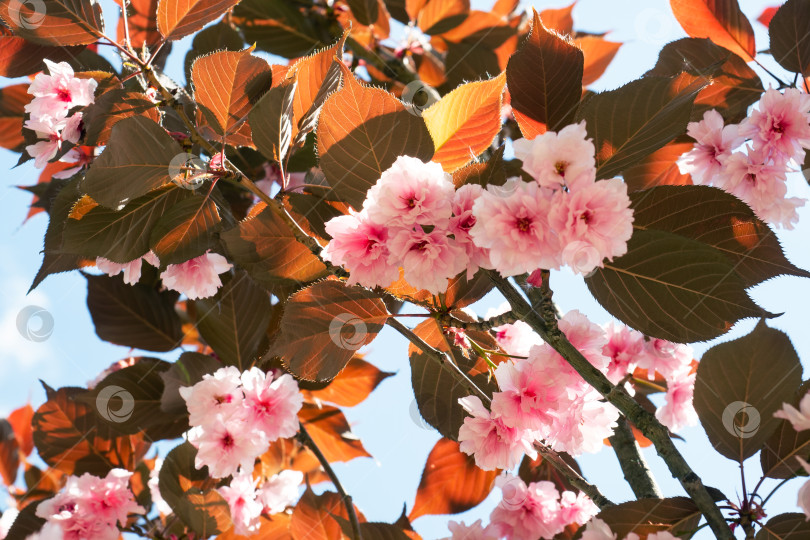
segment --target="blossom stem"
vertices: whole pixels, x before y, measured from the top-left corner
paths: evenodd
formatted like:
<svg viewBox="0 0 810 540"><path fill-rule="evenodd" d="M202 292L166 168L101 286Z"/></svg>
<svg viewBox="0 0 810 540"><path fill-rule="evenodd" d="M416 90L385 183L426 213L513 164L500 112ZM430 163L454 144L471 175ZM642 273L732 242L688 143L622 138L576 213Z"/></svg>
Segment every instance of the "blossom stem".
<svg viewBox="0 0 810 540"><path fill-rule="evenodd" d="M525 299L508 281L495 272L490 272L490 276L497 288L510 304L513 310L565 359L583 378L612 404L651 441L671 472L704 515L716 537L720 539L729 540L735 538L723 515L700 478L692 469L675 446L667 430L653 415L638 404L623 388L615 386L572 345L558 327L553 305L548 294L540 306L532 306Z"/></svg>
<svg viewBox="0 0 810 540"><path fill-rule="evenodd" d="M631 427L626 418L622 416L618 420L618 425L613 434L609 439L612 447L616 455L625 478L637 498L662 498L663 496L643 455L632 431Z"/></svg>
<svg viewBox="0 0 810 540"><path fill-rule="evenodd" d="M299 438L304 445L311 450L318 460L338 492L349 516L352 532L352 538L355 540L362 540L358 518L352 500L351 496L346 493L330 464L320 449L308 433L303 423L299 423Z"/></svg>
<svg viewBox="0 0 810 540"><path fill-rule="evenodd" d="M782 480L778 485L774 487L771 491L763 500L760 506L764 507L767 502L776 492L778 490L785 484L794 478L792 476Z"/></svg>
<svg viewBox="0 0 810 540"><path fill-rule="evenodd" d="M492 400L490 396L475 384L450 358L448 354L432 347L410 329L395 319L388 318L387 324L396 330L417 347L448 371L459 382L464 385L470 393L480 398L484 404L490 404ZM615 505L602 494L596 486L589 483L555 452L542 444L536 443L535 447L544 459L559 472L575 487L584 493L600 508L604 508Z"/></svg>

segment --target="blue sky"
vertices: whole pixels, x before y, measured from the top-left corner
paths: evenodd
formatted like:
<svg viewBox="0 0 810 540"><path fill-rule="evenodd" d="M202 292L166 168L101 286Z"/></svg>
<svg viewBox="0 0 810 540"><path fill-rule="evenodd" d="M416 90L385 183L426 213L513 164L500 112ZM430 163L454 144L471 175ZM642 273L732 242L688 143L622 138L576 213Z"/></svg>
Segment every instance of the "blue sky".
<svg viewBox="0 0 810 540"><path fill-rule="evenodd" d="M53 386L84 385L112 362L130 355L128 348L111 345L96 337L86 306L86 281L75 272L48 277L36 291L25 295L41 261L40 249L48 218L42 213L22 226L31 195L12 186L35 184L38 173L30 164L11 170L18 156L0 149L0 170L5 171L0 197L0 248L6 256L0 258L0 374L0 416L30 400L35 407L45 400L38 378ZM386 379L364 403L346 411L347 418L373 458L361 458L334 468L361 511L372 521L394 521L405 503L411 507L425 460L438 436L415 416L405 340L387 327L367 349L367 359L385 371L396 372L396 376ZM604 76L592 88L600 90L615 88L643 74L654 65L659 50L665 43L685 36L664 0L580 0L574 10L575 28L591 32L609 32L608 39L625 43ZM810 359L810 302L810 280L781 276L751 289L751 295L765 310L785 314L768 324L789 334L801 358ZM738 465L713 453L702 428L696 426L680 433L688 442L676 442L695 471L710 485L718 487L734 500L740 489ZM612 451L606 447L600 453L579 458L586 476L614 501L631 500L632 494L623 479ZM600 325L611 320L610 316L592 299L581 278L564 271L552 274L555 298L563 312L578 308ZM16 318L20 310L30 305L42 306L54 316L53 334L44 342L25 341L17 331ZM797 229L777 232L789 259L800 267L810 268L810 209L803 208ZM802 480L795 480L768 502L767 514L797 511L796 494ZM652 449L643 451L667 497L684 494ZM448 516L428 516L417 519L413 525L426 539L446 537ZM170 74L182 82L182 61L191 40L187 38L175 44L168 65ZM471 521L486 518L501 496L497 489L483 504L453 519ZM752 21L772 2L742 0L741 7ZM810 190L800 174L789 180L791 195L810 198ZM747 319L717 341L724 341L749 333L755 322ZM758 480L760 472L758 456L745 463L749 487ZM493 293L473 307L481 314L502 301ZM117 12L112 1L104 0L108 29L114 29ZM767 30L753 21L759 50L767 47ZM522 3L522 7L564 7L568 1ZM710 344L694 345L697 359ZM474 2L474 8L487 9L483 2ZM705 530L699 538L711 538ZM768 482L765 493L776 483ZM7 506L0 494L0 507ZM766 87L770 79L762 75ZM177 353L165 357L176 360Z"/></svg>

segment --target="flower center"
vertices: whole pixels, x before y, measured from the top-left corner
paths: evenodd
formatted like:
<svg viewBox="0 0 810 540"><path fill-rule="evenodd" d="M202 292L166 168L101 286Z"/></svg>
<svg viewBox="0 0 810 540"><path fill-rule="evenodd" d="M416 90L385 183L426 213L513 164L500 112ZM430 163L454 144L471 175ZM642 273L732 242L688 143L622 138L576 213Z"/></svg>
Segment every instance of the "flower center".
<svg viewBox="0 0 810 540"><path fill-rule="evenodd" d="M410 250L413 251L425 251L429 243L426 239L416 243L412 246Z"/></svg>
<svg viewBox="0 0 810 540"><path fill-rule="evenodd" d="M72 98L70 90L66 88L59 88L57 91L57 96L59 100L64 102L68 102L68 103L72 101Z"/></svg>
<svg viewBox="0 0 810 540"><path fill-rule="evenodd" d="M224 448L230 448L234 446L234 440L230 433L226 433L224 437L222 439L222 444Z"/></svg>
<svg viewBox="0 0 810 540"><path fill-rule="evenodd" d="M522 217L516 221L516 225L517 229L521 232L528 232L530 228L532 223L530 219L526 217Z"/></svg>
<svg viewBox="0 0 810 540"><path fill-rule="evenodd" d="M564 176L569 162L559 161L555 163L555 170L558 175L563 176Z"/></svg>
<svg viewBox="0 0 810 540"><path fill-rule="evenodd" d="M580 213L579 219L583 221L585 224L589 224L590 222L593 218L592 213L588 210L584 211L581 215Z"/></svg>
<svg viewBox="0 0 810 540"><path fill-rule="evenodd" d="M746 180L752 184L756 184L757 178L755 174L753 173L749 173L745 175L745 180Z"/></svg>
<svg viewBox="0 0 810 540"><path fill-rule="evenodd" d="M215 394L214 399L217 405L220 405L224 403L231 403L232 401L232 397L229 393L225 395L216 395Z"/></svg>

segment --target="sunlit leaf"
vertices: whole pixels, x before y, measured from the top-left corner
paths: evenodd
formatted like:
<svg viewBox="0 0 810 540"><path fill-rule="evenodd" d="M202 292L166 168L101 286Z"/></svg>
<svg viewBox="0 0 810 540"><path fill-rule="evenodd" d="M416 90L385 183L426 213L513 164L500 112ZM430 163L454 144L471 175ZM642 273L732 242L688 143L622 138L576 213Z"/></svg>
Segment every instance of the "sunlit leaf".
<svg viewBox="0 0 810 540"><path fill-rule="evenodd" d="M316 496L308 485L293 511L290 526L290 531L296 540L338 540L351 537L342 535L340 526L334 516L340 516L348 519L348 514L341 498L336 492L328 491ZM357 519L361 519L361 513Z"/></svg>
<svg viewBox="0 0 810 540"><path fill-rule="evenodd" d="M87 0L41 0L37 2L22 2L18 0L0 0L0 19L18 36L38 44L63 46L86 45L95 42L104 34L104 24L100 4Z"/></svg>
<svg viewBox="0 0 810 540"><path fill-rule="evenodd" d="M310 398L344 407L352 407L365 400L369 395L382 381L395 374L380 370L372 364L355 355L341 372L323 389L303 392Z"/></svg>
<svg viewBox="0 0 810 540"><path fill-rule="evenodd" d="M739 7L738 0L669 0L675 17L689 36L699 38L709 38L715 43L730 50L747 61L751 61L756 53L754 33L750 23Z"/></svg>
<svg viewBox="0 0 810 540"><path fill-rule="evenodd" d="M590 85L601 77L617 53L622 43L609 41L600 36L592 35L579 37L574 39L574 44L582 50L584 57L584 66L582 84L584 86Z"/></svg>
<svg viewBox="0 0 810 540"><path fill-rule="evenodd" d="M351 431L349 424L342 412L338 408L329 406L317 406L305 403L299 414L299 419L305 426L309 434L329 462L346 462L358 457L371 457L360 441Z"/></svg>
<svg viewBox="0 0 810 540"><path fill-rule="evenodd" d="M221 220L219 212L216 205L210 197L200 195L187 198L167 210L155 224L150 234L150 247L162 265L181 263L201 255L213 246L215 239L214 235L219 231Z"/></svg>
<svg viewBox="0 0 810 540"><path fill-rule="evenodd" d="M163 37L170 41L176 40L199 30L208 23L216 19L239 2L239 0L159 0L157 8L157 27Z"/></svg>
<svg viewBox="0 0 810 540"><path fill-rule="evenodd" d="M417 25L421 30L427 34L441 34L459 25L466 17L470 10L470 0L429 0L419 11L417 18Z"/></svg>

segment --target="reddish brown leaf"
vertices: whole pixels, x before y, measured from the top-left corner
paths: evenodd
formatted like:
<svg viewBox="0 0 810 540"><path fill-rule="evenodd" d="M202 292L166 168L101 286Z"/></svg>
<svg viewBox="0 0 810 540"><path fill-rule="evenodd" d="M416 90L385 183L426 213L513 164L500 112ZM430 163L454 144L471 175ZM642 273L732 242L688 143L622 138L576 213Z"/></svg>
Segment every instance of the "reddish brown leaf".
<svg viewBox="0 0 810 540"><path fill-rule="evenodd" d="M0 147L15 151L22 151L25 141L22 131L25 114L24 106L29 103L33 96L27 93L28 84L18 84L0 88ZM2 46L2 41L0 41L0 51L3 51Z"/></svg>
<svg viewBox="0 0 810 540"><path fill-rule="evenodd" d="M394 373L384 372L364 360L357 354L349 362L340 374L321 390L304 391L305 396L312 400L316 399L322 401L329 402L342 407L352 407L365 400L374 389L386 378L394 375Z"/></svg>
<svg viewBox="0 0 810 540"><path fill-rule="evenodd" d="M12 427L10 423L5 419L0 419L0 476L7 487L10 486L15 482L17 475L20 462L20 452L19 445Z"/></svg>
<svg viewBox="0 0 810 540"><path fill-rule="evenodd" d="M44 69L43 59L47 58L52 61L59 62L72 58L80 53L83 47L66 47L38 45L19 37L11 35L10 31L4 27L0 26L0 76L12 78L33 74Z"/></svg>
<svg viewBox="0 0 810 540"><path fill-rule="evenodd" d="M100 5L90 0L46 0L39 2L22 2L18 0L0 0L0 18L15 35L37 44L62 46L85 45L93 43L103 35L104 24Z"/></svg>
<svg viewBox="0 0 810 540"><path fill-rule="evenodd" d="M442 164L445 171L451 172L465 165L490 147L501 126L500 112L506 79L503 73L497 77L487 81L468 83L458 87L426 110L422 115L431 134L436 150L432 160Z"/></svg>
<svg viewBox="0 0 810 540"><path fill-rule="evenodd" d="M806 474L798 461L797 456L807 460L810 455L810 431L806 430L797 431L789 421L783 419L775 431L762 448L760 458L763 475L772 478L785 479L794 477L797 473ZM798 410L801 399L805 396L810 388L810 382L806 381L801 386L793 399L788 402Z"/></svg>
<svg viewBox="0 0 810 540"><path fill-rule="evenodd" d="M400 155L410 155L426 161L432 157L434 150L430 134L422 118L410 113L401 102L388 92L361 84L347 68L341 64L344 83L342 89L332 94L326 101L321 111L317 129L318 151L321 167L329 183L340 198L357 209L361 207L367 191L379 178L382 171L387 170Z"/></svg>
<svg viewBox="0 0 810 540"><path fill-rule="evenodd" d="M216 19L240 1L238 0L159 0L157 8L157 25L160 32L167 40L176 40L199 30L208 23Z"/></svg>
<svg viewBox="0 0 810 540"><path fill-rule="evenodd" d="M346 286L343 282L330 280L319 282L297 292L289 297L281 322L281 334L275 348L276 354L280 355L293 374L303 379L319 381L331 380L341 371L360 347L371 342L382 328L388 316L385 306L379 296L364 288L356 286Z"/></svg>
<svg viewBox="0 0 810 540"><path fill-rule="evenodd" d="M617 53L622 43L608 41L600 36L590 35L574 39L574 44L582 50L584 57L584 67L582 83L583 86L590 85L601 77Z"/></svg>
<svg viewBox="0 0 810 540"><path fill-rule="evenodd" d="M676 162L679 157L693 147L693 143L687 142L672 142L650 154L634 165L624 170L622 174L629 191L639 191L661 185L692 185L690 174L681 174Z"/></svg>
<svg viewBox="0 0 810 540"><path fill-rule="evenodd" d="M270 444L266 452L260 456L260 462L257 466L263 476L270 477L284 470L290 469L299 471L305 474L307 480L311 485L330 480L313 452L294 439L280 439Z"/></svg>
<svg viewBox="0 0 810 540"><path fill-rule="evenodd" d="M518 475L523 482L527 484L540 481L549 481L554 483L559 492L568 491L578 491L562 473L558 472L556 468L549 463L550 462L539 455L533 460L527 456L524 457L519 466ZM559 457L570 466L575 471L581 475L582 472L576 460L566 453L559 453Z"/></svg>
<svg viewBox="0 0 810 540"><path fill-rule="evenodd" d="M810 43L807 38L810 27L810 5L803 1L797 0L788 0L774 15L769 24L768 31L770 39L770 53L781 66L794 73L800 73L804 76L810 75Z"/></svg>
<svg viewBox="0 0 810 540"><path fill-rule="evenodd" d="M34 411L30 404L26 405L14 410L8 415L7 419L14 431L15 436L24 455L28 456L32 451L34 446L33 441L32 420Z"/></svg>
<svg viewBox="0 0 810 540"><path fill-rule="evenodd" d="M492 14L502 17L506 17L512 14L519 5L519 0L496 0L493 6L490 11Z"/></svg>
<svg viewBox="0 0 810 540"><path fill-rule="evenodd" d="M204 196L195 196L184 200L168 209L158 220L150 233L150 247L162 265L182 263L203 254L214 245L214 235L219 232L221 220L219 212L216 205L211 198Z"/></svg>
<svg viewBox="0 0 810 540"><path fill-rule="evenodd" d="M219 138L223 137L227 143L237 146L252 146L250 127L246 120L254 102L250 97L257 97L270 87L272 74L268 63L264 59L251 55L252 49L241 51L219 51L197 59L192 66L191 73L195 91L195 98L199 107L198 120L204 118L206 124L212 128Z"/></svg>
<svg viewBox="0 0 810 540"><path fill-rule="evenodd" d="M290 526L290 531L296 540L340 540L348 537L344 535L340 525L333 516L339 516L348 520L348 515L341 497L337 493L328 491L316 496L308 485L293 511ZM365 522L365 518L356 510L360 522Z"/></svg>
<svg viewBox="0 0 810 540"><path fill-rule="evenodd" d="M764 9L756 20L766 27L768 27L774 15L780 7L778 6L771 6L773 7L768 7Z"/></svg>
<svg viewBox="0 0 810 540"><path fill-rule="evenodd" d="M576 46L545 28L535 10L532 29L525 43L510 59L506 71L513 113L524 136L530 139L548 129L555 130L566 125L573 123L577 105L580 101L584 60L583 53Z"/></svg>
<svg viewBox="0 0 810 540"><path fill-rule="evenodd" d="M298 415L300 420L305 426L309 434L329 462L346 462L358 457L371 457L357 437L352 433L349 425L343 413L337 407L325 406L319 407L305 403Z"/></svg>
<svg viewBox="0 0 810 540"><path fill-rule="evenodd" d="M417 19L417 24L421 30L428 34L441 34L459 25L466 17L470 10L470 0L429 0L419 12Z"/></svg>
<svg viewBox="0 0 810 540"><path fill-rule="evenodd" d="M461 452L457 442L443 438L438 441L429 454L420 482L413 507L408 517L411 521L423 515L454 514L465 511L477 505L485 499L491 491L499 470L485 471L477 467L473 458Z"/></svg>
<svg viewBox="0 0 810 540"><path fill-rule="evenodd" d="M545 9L540 12L540 19L546 28L553 30L562 34L573 34L573 22L572 11L576 4L576 1L566 7L554 9Z"/></svg>
<svg viewBox="0 0 810 540"><path fill-rule="evenodd" d="M700 520L701 516L700 512L693 501L685 497L673 497L664 499L643 499L624 503L609 507L599 513L597 517L605 521L619 538L624 538L630 531L642 535L664 531L670 532L677 535L689 531L694 531Z"/></svg>
<svg viewBox="0 0 810 540"><path fill-rule="evenodd" d="M130 42L134 48L140 49L146 44L149 48L153 47L160 41L161 37L157 27L157 10L158 0L127 0L127 4L129 9L127 18ZM117 33L117 39L119 43L124 43L126 35L124 28L124 18L120 17L118 22ZM122 6L122 0L116 0L117 5Z"/></svg>
<svg viewBox="0 0 810 540"><path fill-rule="evenodd" d="M147 98L143 93L121 89L115 89L101 95L95 102L85 110L83 120L85 131L84 143L88 145L105 145L109 139L112 127L119 121L125 118L133 116L144 116L157 123L160 119L160 114L154 103Z"/></svg>
<svg viewBox="0 0 810 540"><path fill-rule="evenodd" d="M750 23L739 7L738 0L669 0L675 17L689 36L699 38L708 38L718 45L726 48L743 58L747 62L752 60L756 53L754 33Z"/></svg>

